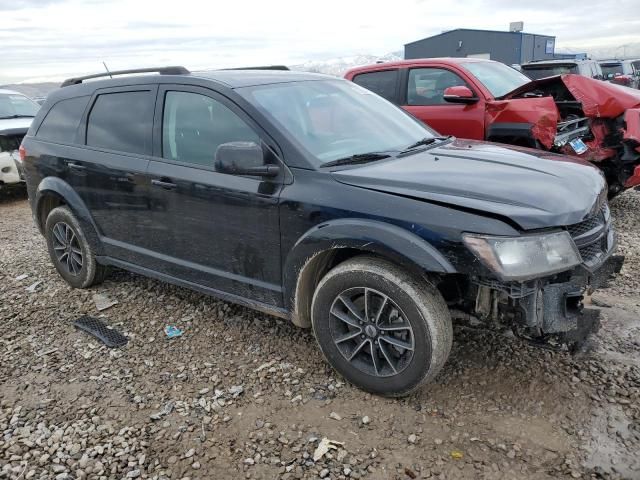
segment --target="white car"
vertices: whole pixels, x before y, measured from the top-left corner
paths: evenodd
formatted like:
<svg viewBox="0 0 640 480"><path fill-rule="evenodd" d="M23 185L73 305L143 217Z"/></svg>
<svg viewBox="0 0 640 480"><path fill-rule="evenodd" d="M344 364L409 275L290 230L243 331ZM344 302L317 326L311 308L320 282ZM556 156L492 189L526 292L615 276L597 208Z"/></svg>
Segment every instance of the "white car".
<svg viewBox="0 0 640 480"><path fill-rule="evenodd" d="M20 144L40 106L29 98L15 91L0 89L0 189L5 187L18 185L23 182L20 166L21 166L18 151Z"/></svg>

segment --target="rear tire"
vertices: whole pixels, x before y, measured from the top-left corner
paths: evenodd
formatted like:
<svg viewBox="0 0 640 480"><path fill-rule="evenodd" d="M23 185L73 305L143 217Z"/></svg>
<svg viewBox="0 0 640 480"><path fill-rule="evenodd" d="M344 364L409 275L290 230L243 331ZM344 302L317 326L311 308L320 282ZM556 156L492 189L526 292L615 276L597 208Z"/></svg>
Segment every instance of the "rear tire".
<svg viewBox="0 0 640 480"><path fill-rule="evenodd" d="M86 288L103 282L108 272L106 267L98 264L94 254L78 221L71 211L67 206L60 206L52 210L47 217L45 228L45 236L51 261L61 277L71 286L75 288Z"/></svg>
<svg viewBox="0 0 640 480"><path fill-rule="evenodd" d="M410 274L403 269L385 260L368 257L356 257L337 266L322 278L314 294L312 306L312 325L316 339L327 361L348 381L366 391L376 394L393 397L406 395L434 378L446 362L452 346L452 323L446 303L437 289L426 280Z"/></svg>

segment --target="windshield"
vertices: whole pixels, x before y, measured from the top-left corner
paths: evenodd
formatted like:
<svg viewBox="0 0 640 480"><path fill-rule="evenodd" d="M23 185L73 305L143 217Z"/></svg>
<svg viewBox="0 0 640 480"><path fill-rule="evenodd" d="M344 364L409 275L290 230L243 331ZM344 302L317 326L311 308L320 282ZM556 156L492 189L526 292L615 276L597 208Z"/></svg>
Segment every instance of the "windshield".
<svg viewBox="0 0 640 480"><path fill-rule="evenodd" d="M601 64L601 68L606 79L607 78L610 73L613 77L617 74L623 75L623 68L621 63L615 63L613 64Z"/></svg>
<svg viewBox="0 0 640 480"><path fill-rule="evenodd" d="M506 65L498 62L467 62L461 63L462 67L478 79L490 92L494 98L500 97L531 81L530 79L521 73Z"/></svg>
<svg viewBox="0 0 640 480"><path fill-rule="evenodd" d="M239 93L275 123L289 133L315 159L318 166L342 158L373 152L397 152L422 139L435 137L435 133L400 109L381 97L351 82L340 80L310 81L263 85L238 89Z"/></svg>
<svg viewBox="0 0 640 480"><path fill-rule="evenodd" d="M39 105L34 102L24 95L11 93L8 94L0 93L0 118L4 118L18 116L34 117L39 109Z"/></svg>
<svg viewBox="0 0 640 480"><path fill-rule="evenodd" d="M576 64L565 64L563 65L532 65L522 66L523 73L524 73L530 78L534 80L557 75L570 74L579 74Z"/></svg>

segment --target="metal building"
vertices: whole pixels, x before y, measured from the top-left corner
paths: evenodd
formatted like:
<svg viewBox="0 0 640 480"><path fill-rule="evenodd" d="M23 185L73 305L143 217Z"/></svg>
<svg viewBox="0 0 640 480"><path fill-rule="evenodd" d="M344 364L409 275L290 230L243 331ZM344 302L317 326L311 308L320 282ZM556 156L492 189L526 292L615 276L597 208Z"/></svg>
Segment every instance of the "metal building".
<svg viewBox="0 0 640 480"><path fill-rule="evenodd" d="M533 34L520 31L498 31L467 29L456 29L409 43L404 46L404 58L409 59L433 57L479 57L499 61L509 65L514 64L520 64L534 60L553 59L555 47L555 36Z"/></svg>

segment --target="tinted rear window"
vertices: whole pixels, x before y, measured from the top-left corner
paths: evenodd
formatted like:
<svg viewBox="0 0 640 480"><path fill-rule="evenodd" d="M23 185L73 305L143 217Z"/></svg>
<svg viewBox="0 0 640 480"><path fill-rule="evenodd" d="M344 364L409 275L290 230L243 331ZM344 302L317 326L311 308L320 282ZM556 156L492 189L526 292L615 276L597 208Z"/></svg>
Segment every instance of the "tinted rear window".
<svg viewBox="0 0 640 480"><path fill-rule="evenodd" d="M539 79L557 75L570 74L579 74L577 65L573 64L569 64L565 65L551 65L529 66L522 66L523 73L532 79Z"/></svg>
<svg viewBox="0 0 640 480"><path fill-rule="evenodd" d="M355 83L393 102L396 102L396 96L398 76L398 70L387 70L385 71L380 71L360 74L355 76L353 80Z"/></svg>
<svg viewBox="0 0 640 480"><path fill-rule="evenodd" d="M90 112L87 126L86 141L87 145L97 147L131 153L142 154L150 154L153 104L153 99L150 91L136 91L132 92L105 93L98 96Z"/></svg>
<svg viewBox="0 0 640 480"><path fill-rule="evenodd" d="M49 111L40 126L35 137L58 143L74 143L76 131L89 99L87 96L63 100L55 104Z"/></svg>
<svg viewBox="0 0 640 480"><path fill-rule="evenodd" d="M609 75L610 73L613 77L616 74L623 74L623 68L621 63L613 63L611 64L601 64L601 68L605 77Z"/></svg>

